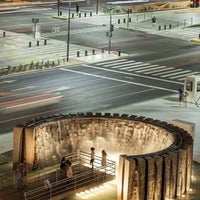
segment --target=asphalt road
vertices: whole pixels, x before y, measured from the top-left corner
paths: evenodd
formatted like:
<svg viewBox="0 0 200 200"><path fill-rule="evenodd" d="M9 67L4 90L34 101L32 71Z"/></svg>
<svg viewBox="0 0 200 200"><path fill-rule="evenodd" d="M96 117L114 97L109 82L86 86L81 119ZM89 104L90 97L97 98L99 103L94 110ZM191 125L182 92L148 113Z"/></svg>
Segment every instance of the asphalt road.
<svg viewBox="0 0 200 200"><path fill-rule="evenodd" d="M121 106L148 100L166 95L175 93L180 86L181 82L172 81L143 75L135 73L129 73L116 70L112 70L99 65L98 64L87 64L70 67L65 67L53 70L2 78L1 81L1 92L5 95L1 96L0 111L1 120L0 124L1 128L0 133L10 132L16 123L22 122L40 115L49 115L58 113L81 112L99 112L103 109L116 109Z"/></svg>
<svg viewBox="0 0 200 200"><path fill-rule="evenodd" d="M0 85L2 95L0 105L0 134L11 132L13 127L18 123L40 115L48 115L57 113L80 112L88 111L97 112L107 109L116 109L120 106L145 101L175 93L183 83L183 77L190 73L199 73L199 59L198 54L199 50L199 46L183 40L149 34L141 31L120 29L116 28L113 35L112 42L112 48L127 53L130 57L125 60L119 62L116 66L112 66L107 63L80 65L69 67L65 67L49 71L39 72L14 76L4 77L0 79ZM22 8L16 17L15 13L0 15L2 29L12 31L19 33L32 34L33 25L31 20L34 16L40 18L40 29L45 36L54 39L64 41L66 34L66 21L52 19L52 15L57 12L49 6L44 7ZM88 23L87 19L71 20L71 43L85 46L102 48L107 46L108 39L105 35L106 26ZM126 63L134 61L135 62L143 62L142 64L154 65L154 68L150 68L150 71L145 71L146 68L136 70ZM167 75L163 72L157 72L158 68L170 69L172 73ZM60 27L61 30L57 36L51 32L53 27ZM182 74L177 74L178 70ZM127 67L120 68L122 65ZM171 76L180 76L174 78ZM111 61L114 63L119 61ZM150 73L151 71L156 73Z"/></svg>

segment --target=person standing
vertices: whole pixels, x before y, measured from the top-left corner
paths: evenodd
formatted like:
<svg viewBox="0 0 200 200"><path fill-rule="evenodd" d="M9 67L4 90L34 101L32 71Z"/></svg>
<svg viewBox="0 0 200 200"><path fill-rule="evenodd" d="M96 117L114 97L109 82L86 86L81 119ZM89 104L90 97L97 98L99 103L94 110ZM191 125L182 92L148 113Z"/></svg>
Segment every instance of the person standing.
<svg viewBox="0 0 200 200"><path fill-rule="evenodd" d="M152 25L155 26L156 24L156 19L155 15L152 19Z"/></svg>
<svg viewBox="0 0 200 200"><path fill-rule="evenodd" d="M24 181L25 175L24 171L25 173L24 162L20 162L22 163L19 163L17 167L18 177L18 189L20 190L24 189Z"/></svg>
<svg viewBox="0 0 200 200"><path fill-rule="evenodd" d="M105 150L102 150L102 158L101 163L104 168L106 165L107 154Z"/></svg>
<svg viewBox="0 0 200 200"><path fill-rule="evenodd" d="M28 169L27 164L25 159L23 163L24 167L24 186L28 185L27 184L27 177Z"/></svg>
<svg viewBox="0 0 200 200"><path fill-rule="evenodd" d="M183 102L183 97L184 93L182 88L179 88L178 93L179 91L179 105L181 105L182 100Z"/></svg>
<svg viewBox="0 0 200 200"><path fill-rule="evenodd" d="M73 172L72 165L71 161L68 160L68 162L66 166L66 177L68 180L67 179L67 184L71 183L72 182Z"/></svg>
<svg viewBox="0 0 200 200"><path fill-rule="evenodd" d="M95 148L93 147L91 147L91 154L90 165L92 165L92 170L94 166L95 154Z"/></svg>
<svg viewBox="0 0 200 200"><path fill-rule="evenodd" d="M62 157L60 164L60 169L64 171L66 166L66 162L65 157Z"/></svg>

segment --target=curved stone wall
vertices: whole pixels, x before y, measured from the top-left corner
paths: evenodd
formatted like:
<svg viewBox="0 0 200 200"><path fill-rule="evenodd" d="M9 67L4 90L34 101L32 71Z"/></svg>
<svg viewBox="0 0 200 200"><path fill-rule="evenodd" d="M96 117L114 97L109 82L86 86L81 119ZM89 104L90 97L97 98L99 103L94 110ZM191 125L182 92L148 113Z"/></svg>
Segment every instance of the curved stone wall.
<svg viewBox="0 0 200 200"><path fill-rule="evenodd" d="M14 128L14 140L13 162L14 166L24 158L29 165L39 164L43 166L47 166L55 163L59 163L62 156L75 151L79 149L85 151L90 151L90 147L94 146L97 152L105 149L111 155L115 153L119 155L118 187L117 194L118 200L129 200L136 199L141 200L146 199L151 200L171 198L182 194L188 191L190 186L190 180L192 161L192 153L193 143L192 138L188 133L181 129L165 122L144 117L133 116L106 113L103 115L100 113L76 113L78 114L58 115L43 117L39 117L29 121L24 124L20 124Z"/></svg>

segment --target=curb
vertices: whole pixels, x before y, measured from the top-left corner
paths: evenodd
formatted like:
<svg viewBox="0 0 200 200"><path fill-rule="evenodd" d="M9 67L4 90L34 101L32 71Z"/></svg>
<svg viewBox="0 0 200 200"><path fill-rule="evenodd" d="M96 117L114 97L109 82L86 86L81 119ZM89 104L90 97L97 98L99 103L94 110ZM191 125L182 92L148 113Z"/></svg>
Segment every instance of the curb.
<svg viewBox="0 0 200 200"><path fill-rule="evenodd" d="M191 42L200 43L200 39L192 39Z"/></svg>

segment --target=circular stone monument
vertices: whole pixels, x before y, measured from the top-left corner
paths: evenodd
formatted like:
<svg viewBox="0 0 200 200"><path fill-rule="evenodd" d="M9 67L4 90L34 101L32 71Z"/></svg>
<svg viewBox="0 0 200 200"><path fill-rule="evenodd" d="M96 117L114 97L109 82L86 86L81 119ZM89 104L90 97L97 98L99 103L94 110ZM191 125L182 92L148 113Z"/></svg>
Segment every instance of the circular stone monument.
<svg viewBox="0 0 200 200"><path fill-rule="evenodd" d="M156 200L171 199L186 193L189 191L190 185L192 165L193 143L192 137L184 130L171 124L142 116L129 115L125 114L95 113L87 112L89 113L72 113L65 115L60 114L58 115L38 117L18 125L14 128L13 151L13 169L18 163L25 158L27 163L32 166L38 162L44 166L60 162L62 156L78 150L89 152L93 145L98 153L104 148L109 155L118 155L117 190L117 200Z"/></svg>

